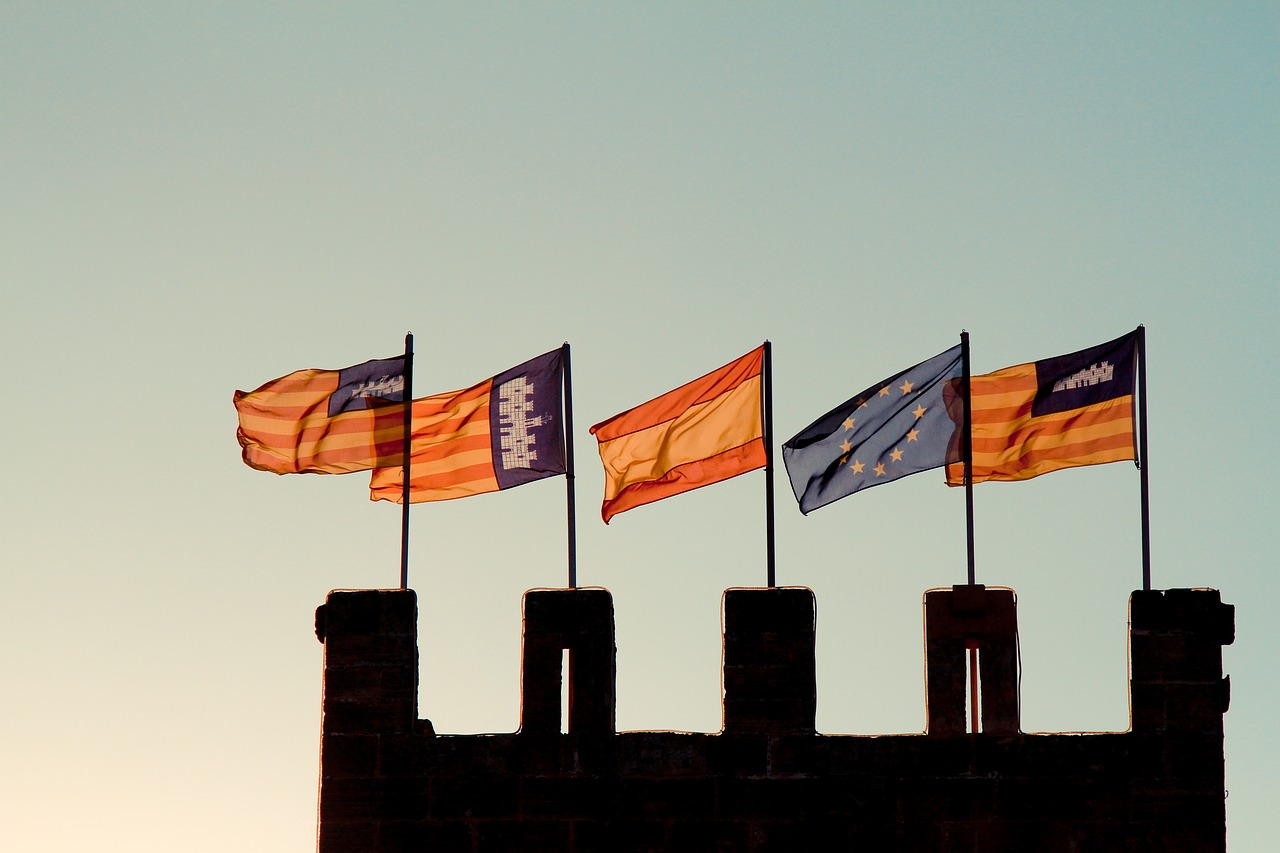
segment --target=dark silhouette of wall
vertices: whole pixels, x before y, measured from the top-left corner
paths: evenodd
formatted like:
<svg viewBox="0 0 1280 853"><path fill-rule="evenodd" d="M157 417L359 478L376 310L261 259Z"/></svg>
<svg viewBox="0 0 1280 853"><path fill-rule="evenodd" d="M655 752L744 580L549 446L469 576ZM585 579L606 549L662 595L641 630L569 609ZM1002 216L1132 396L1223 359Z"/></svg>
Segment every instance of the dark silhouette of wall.
<svg viewBox="0 0 1280 853"><path fill-rule="evenodd" d="M926 734L887 736L819 735L815 729L815 601L808 588L731 589L724 596L724 727L719 734L615 732L615 649L612 597L601 589L535 590L525 594L521 726L516 734L442 736L417 715L416 597L412 591L334 591L317 613L317 632L325 647L319 842L320 853L396 853L519 851L907 851L1212 853L1225 850L1223 724L1230 688L1221 671L1221 647L1234 639L1234 610L1213 589L1134 592L1130 600L1131 730L1122 734L1021 734L1016 681L1016 600L1012 591L978 585L931 591L925 595L928 725ZM967 732L966 660L971 647L980 655L981 733ZM569 650L569 732L561 733L562 651Z"/></svg>

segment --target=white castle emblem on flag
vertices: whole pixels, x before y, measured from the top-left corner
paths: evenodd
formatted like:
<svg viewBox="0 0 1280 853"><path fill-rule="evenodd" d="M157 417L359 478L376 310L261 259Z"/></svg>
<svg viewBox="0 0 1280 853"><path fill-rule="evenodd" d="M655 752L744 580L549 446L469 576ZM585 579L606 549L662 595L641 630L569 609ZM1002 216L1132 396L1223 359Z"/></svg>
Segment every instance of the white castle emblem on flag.
<svg viewBox="0 0 1280 853"><path fill-rule="evenodd" d="M524 376L519 376L502 384L498 389L501 462L504 470L519 468L530 468L533 461L537 459L536 435L531 429L545 425L542 415L529 417L534 405L533 399L534 387Z"/></svg>
<svg viewBox="0 0 1280 853"><path fill-rule="evenodd" d="M386 398L396 395L403 395L404 379L403 375L387 375L376 379L371 379L355 387L351 392L351 399L368 397L381 398Z"/></svg>
<svg viewBox="0 0 1280 853"><path fill-rule="evenodd" d="M1052 388L1052 392L1075 389L1081 387L1095 385L1113 380L1114 368L1108 361L1104 361L1099 364L1092 365L1088 368L1066 377L1056 382Z"/></svg>

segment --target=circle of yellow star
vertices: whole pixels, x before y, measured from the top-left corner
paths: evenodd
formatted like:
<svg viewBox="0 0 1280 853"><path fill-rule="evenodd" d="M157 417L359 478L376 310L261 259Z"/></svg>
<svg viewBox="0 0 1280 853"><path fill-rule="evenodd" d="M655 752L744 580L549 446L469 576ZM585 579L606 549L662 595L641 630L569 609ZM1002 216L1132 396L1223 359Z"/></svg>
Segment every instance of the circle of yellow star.
<svg viewBox="0 0 1280 853"><path fill-rule="evenodd" d="M913 384L908 380L904 380L903 385L899 386L905 396L907 394L912 390Z"/></svg>
<svg viewBox="0 0 1280 853"><path fill-rule="evenodd" d="M903 453L900 449L896 448L890 454L892 461L897 462L901 461Z"/></svg>
<svg viewBox="0 0 1280 853"><path fill-rule="evenodd" d="M918 437L919 431L915 429L913 429L908 432L907 437L908 442L917 441Z"/></svg>
<svg viewBox="0 0 1280 853"><path fill-rule="evenodd" d="M866 465L855 459L853 463L849 466L853 472L853 473L858 474L862 473Z"/></svg>
<svg viewBox="0 0 1280 853"><path fill-rule="evenodd" d="M878 463L874 469L877 476L881 476L885 474L884 463Z"/></svg>
<svg viewBox="0 0 1280 853"><path fill-rule="evenodd" d="M912 412L918 420L927 410L927 408L922 406L923 405L918 404L916 408Z"/></svg>

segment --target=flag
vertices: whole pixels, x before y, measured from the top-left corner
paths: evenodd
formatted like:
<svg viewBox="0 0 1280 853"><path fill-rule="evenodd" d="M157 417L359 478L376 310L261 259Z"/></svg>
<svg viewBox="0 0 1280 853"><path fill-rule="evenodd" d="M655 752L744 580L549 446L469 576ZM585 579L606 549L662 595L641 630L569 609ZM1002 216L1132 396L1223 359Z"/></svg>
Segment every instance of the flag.
<svg viewBox="0 0 1280 853"><path fill-rule="evenodd" d="M404 356L370 361L340 370L301 370L272 381L251 392L236 391L233 398L238 417L237 436L245 463L256 469L276 473L347 473L371 469L380 465L401 464L404 398Z"/></svg>
<svg viewBox="0 0 1280 853"><path fill-rule="evenodd" d="M589 428L596 437L605 473L605 494L601 514L606 524L615 514L766 466L761 399L764 346L696 380Z"/></svg>
<svg viewBox="0 0 1280 853"><path fill-rule="evenodd" d="M1064 468L1136 459L1133 409L1136 368L1137 330L1108 343L1062 356L1019 365L971 378L973 460L972 481L1020 481ZM948 465L947 484L963 485L963 463Z"/></svg>
<svg viewBox="0 0 1280 853"><path fill-rule="evenodd" d="M962 371L962 349L959 345L876 384L828 412L782 445L783 460L801 511L805 514L857 491L942 466L955 457L957 428L947 409L959 399L955 394Z"/></svg>
<svg viewBox="0 0 1280 853"><path fill-rule="evenodd" d="M556 349L466 389L416 399L412 401L410 503L446 500L497 491L566 472L562 407L562 349ZM398 466L376 468L370 481L371 500L403 501L403 468Z"/></svg>

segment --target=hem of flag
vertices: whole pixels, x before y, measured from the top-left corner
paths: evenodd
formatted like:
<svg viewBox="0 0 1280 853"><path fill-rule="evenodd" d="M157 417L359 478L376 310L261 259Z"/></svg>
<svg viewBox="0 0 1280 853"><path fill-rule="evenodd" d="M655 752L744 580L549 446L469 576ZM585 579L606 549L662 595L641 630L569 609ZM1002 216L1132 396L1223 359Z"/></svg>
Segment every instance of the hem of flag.
<svg viewBox="0 0 1280 853"><path fill-rule="evenodd" d="M709 457L679 465L666 472L661 478L635 483L626 487L611 499L604 501L601 512L603 520L607 525L613 516L621 512L671 496L726 480L743 473L765 467L767 461L762 437Z"/></svg>

